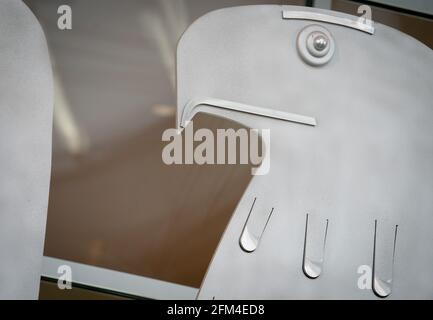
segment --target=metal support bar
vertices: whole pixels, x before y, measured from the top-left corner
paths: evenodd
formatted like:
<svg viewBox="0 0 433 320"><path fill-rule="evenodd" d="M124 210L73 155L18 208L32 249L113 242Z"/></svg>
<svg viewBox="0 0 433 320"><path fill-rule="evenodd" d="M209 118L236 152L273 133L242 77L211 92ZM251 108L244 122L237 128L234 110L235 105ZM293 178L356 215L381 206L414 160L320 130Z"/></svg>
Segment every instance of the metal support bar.
<svg viewBox="0 0 433 320"><path fill-rule="evenodd" d="M307 11L299 11L283 10L283 19L311 20L316 21L324 22L347 27L361 31L371 34L374 34L375 30L373 25L373 21L367 19L367 23L362 22L362 19L358 18L357 19L353 19L346 17L321 13L317 12Z"/></svg>
<svg viewBox="0 0 433 320"><path fill-rule="evenodd" d="M235 102L212 98L203 98L190 101L185 107L180 118L179 129L185 128L187 124L197 112L196 109L200 106L207 106L247 113L270 118L313 126L317 125L316 119L312 117L265 108L253 106Z"/></svg>

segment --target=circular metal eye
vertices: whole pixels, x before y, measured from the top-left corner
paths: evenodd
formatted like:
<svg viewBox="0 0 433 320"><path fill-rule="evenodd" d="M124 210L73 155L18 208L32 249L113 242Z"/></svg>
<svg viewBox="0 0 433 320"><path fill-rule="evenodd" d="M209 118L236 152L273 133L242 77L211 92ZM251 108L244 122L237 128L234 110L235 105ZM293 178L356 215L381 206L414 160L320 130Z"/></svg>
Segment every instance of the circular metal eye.
<svg viewBox="0 0 433 320"><path fill-rule="evenodd" d="M300 55L304 61L311 65L318 66L323 65L329 62L334 54L335 46L333 38L329 31L325 28L321 26L317 25L310 25L302 29L298 36L297 43L298 51Z"/></svg>
<svg viewBox="0 0 433 320"><path fill-rule="evenodd" d="M313 41L314 47L317 51L322 51L326 48L328 47L328 42L329 42L328 38L324 35L318 35L320 36L316 36Z"/></svg>
<svg viewBox="0 0 433 320"><path fill-rule="evenodd" d="M313 31L307 36L307 40L306 43L307 49L310 54L315 57L322 57L329 53L330 47L330 41L327 35L322 32L317 31Z"/></svg>

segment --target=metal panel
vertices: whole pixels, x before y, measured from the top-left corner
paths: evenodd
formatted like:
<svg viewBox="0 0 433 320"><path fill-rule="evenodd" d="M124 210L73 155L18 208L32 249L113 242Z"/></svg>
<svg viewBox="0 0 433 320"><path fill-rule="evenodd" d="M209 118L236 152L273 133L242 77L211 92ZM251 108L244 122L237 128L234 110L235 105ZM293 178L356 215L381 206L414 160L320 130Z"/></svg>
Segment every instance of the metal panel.
<svg viewBox="0 0 433 320"><path fill-rule="evenodd" d="M433 130L432 51L420 42L392 28L376 23L374 35L340 25L321 21L282 19L282 11L308 11L324 15L333 15L327 10L263 5L231 8L215 11L197 20L182 37L177 52L178 118L190 102L204 97L266 108L273 112L307 115L317 120L316 127L210 106L200 107L200 111L232 119L251 128L271 130L270 174L254 177L235 211L211 263L199 295L201 299L271 298L304 299L371 299L388 296L386 290L390 290L389 298L433 298L433 251L428 249L433 240ZM335 43L335 51L329 62L320 65L308 64L300 56L297 39L300 32L312 24L327 29ZM239 241L255 198L260 200L261 208L274 209L255 250L247 252L240 247ZM321 263L319 277L306 277L303 268L306 241L312 241L313 254ZM389 288L372 288L373 280L370 274L366 289L358 286L361 266L376 267L378 284L391 284ZM311 234L306 232L306 215L311 216ZM326 250L318 251L325 234ZM347 19L357 18L344 14Z"/></svg>
<svg viewBox="0 0 433 320"><path fill-rule="evenodd" d="M51 144L53 97L51 69L45 38L41 27L31 12L21 1L11 0L1 0L0 5L0 180L0 299L34 299L38 297L42 260L51 165Z"/></svg>
<svg viewBox="0 0 433 320"><path fill-rule="evenodd" d="M135 297L140 297L149 299L184 300L192 300L196 298L198 290L194 288L164 281L126 273L73 262L44 256L43 260L42 275L49 278L58 280L62 274L57 272L61 266L67 266L71 268L72 276L72 287L76 284L91 287L97 290L119 293Z"/></svg>

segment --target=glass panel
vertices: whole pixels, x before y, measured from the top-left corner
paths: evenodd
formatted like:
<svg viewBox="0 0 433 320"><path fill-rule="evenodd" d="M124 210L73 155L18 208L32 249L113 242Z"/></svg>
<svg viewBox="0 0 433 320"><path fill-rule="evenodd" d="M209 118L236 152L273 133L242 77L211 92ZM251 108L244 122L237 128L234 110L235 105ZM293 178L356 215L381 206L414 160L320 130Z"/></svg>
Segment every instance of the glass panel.
<svg viewBox="0 0 433 320"><path fill-rule="evenodd" d="M165 143L160 141L164 130L175 126L175 52L177 41L185 29L196 19L207 12L224 7L253 4L281 4L281 0L142 0L74 0L28 0L28 4L42 24L46 34L54 67L56 96L55 101L53 165L45 249L45 255L195 287L199 287L214 251L231 215L251 178L249 165L205 166L165 166L160 157ZM200 115L194 122L194 127L226 128L239 126L228 121ZM72 30L59 30L57 8L65 4L72 7ZM285 1L285 3L303 4L305 1Z"/></svg>

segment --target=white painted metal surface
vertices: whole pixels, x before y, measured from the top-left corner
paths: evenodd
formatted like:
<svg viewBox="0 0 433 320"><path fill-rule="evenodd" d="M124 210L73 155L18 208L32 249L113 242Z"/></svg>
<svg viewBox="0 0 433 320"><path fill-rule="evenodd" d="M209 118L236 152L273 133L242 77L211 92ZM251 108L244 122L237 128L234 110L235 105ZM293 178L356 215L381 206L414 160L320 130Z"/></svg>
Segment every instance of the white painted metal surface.
<svg viewBox="0 0 433 320"><path fill-rule="evenodd" d="M42 260L51 169L51 151L53 96L51 68L48 51L43 31L38 22L31 12L20 0L1 0L0 5L0 299L36 299L38 295Z"/></svg>
<svg viewBox="0 0 433 320"><path fill-rule="evenodd" d="M72 285L77 284L85 285L97 289L106 290L123 294L150 299L170 300L174 299L179 300L192 300L197 297L198 289L181 285L144 277L78 263L50 257L43 257L42 277L43 276L53 279L58 279L64 273L59 273L60 266L70 266L72 273Z"/></svg>
<svg viewBox="0 0 433 320"><path fill-rule="evenodd" d="M307 115L317 120L317 126L307 126L242 112L217 108L204 108L200 111L228 118L255 129L270 129L270 171L268 175L254 177L234 213L210 265L199 295L203 299L318 299L433 298L433 251L429 249L433 239L433 73L433 51L410 36L375 22L375 33L371 34L329 21L336 13L314 8L263 5L239 7L214 11L197 20L186 32L179 43L177 56L178 114L182 114L189 102L201 97L206 97L268 107L275 111ZM299 55L299 33L308 26L327 29L335 42L335 53L328 63L320 65L307 64ZM300 16L305 10L312 14L304 19L283 19L282 12L291 12L290 16ZM361 275L358 270L370 270L365 285L360 285ZM245 226L253 225L255 232L244 237ZM338 14L339 18L352 21L358 17Z"/></svg>

